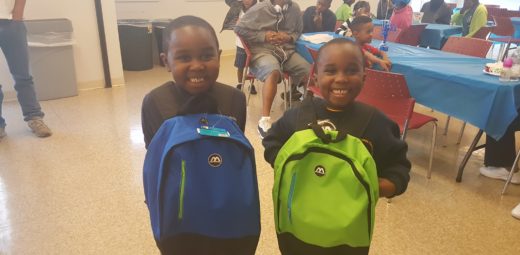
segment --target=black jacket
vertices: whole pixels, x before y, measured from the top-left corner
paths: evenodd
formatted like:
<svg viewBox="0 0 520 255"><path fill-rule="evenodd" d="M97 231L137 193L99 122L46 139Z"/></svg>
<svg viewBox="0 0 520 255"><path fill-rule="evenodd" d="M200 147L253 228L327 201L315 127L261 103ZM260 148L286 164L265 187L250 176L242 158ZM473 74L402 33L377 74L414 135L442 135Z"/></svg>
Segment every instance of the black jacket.
<svg viewBox="0 0 520 255"><path fill-rule="evenodd" d="M177 86L173 81L170 81L154 89L145 96L143 100L141 115L142 119L142 128L144 136L145 146L147 148L153 137L164 121L177 115L183 106L188 102L192 102L194 96ZM221 114L235 118L239 127L244 131L245 130L246 110L246 102L244 93L230 86L219 83L215 83L206 94L216 102L217 107L216 111ZM204 107L203 104L197 104L197 107Z"/></svg>
<svg viewBox="0 0 520 255"><path fill-rule="evenodd" d="M373 151L372 155L375 161L377 167L378 177L387 179L396 185L396 195L402 194L407 188L411 166L409 161L406 156L407 150L407 145L404 141L400 140L400 133L398 125L390 120L381 111L375 110L361 138L367 140L372 146ZM307 123L301 123L303 119L309 119L299 117L298 112L300 107L289 109L277 122L275 122L262 142L265 149L264 156L266 161L273 166L277 155L282 146L290 137L295 132L303 129ZM344 130L350 121L356 121L360 119L360 105L367 106L358 102L349 105L343 112L332 112L326 109L325 101L314 97L315 112L317 120L322 120L329 119L339 129ZM303 114L315 114L311 112Z"/></svg>

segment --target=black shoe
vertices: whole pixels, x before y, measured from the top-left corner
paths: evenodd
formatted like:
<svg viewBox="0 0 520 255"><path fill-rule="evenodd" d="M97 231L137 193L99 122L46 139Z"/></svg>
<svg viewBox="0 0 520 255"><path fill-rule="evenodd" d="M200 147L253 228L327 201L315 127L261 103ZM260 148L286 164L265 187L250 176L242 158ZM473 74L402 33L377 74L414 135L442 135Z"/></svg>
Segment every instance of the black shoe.
<svg viewBox="0 0 520 255"><path fill-rule="evenodd" d="M292 101L299 101L302 96L302 93L297 90L293 90L292 93ZM281 98L285 100L285 98L284 93L282 93L280 94ZM288 95L288 92L287 93Z"/></svg>
<svg viewBox="0 0 520 255"><path fill-rule="evenodd" d="M242 84L240 84L240 83L236 85L236 88L239 90L241 90Z"/></svg>
<svg viewBox="0 0 520 255"><path fill-rule="evenodd" d="M256 95L257 93L255 86L252 84L250 87L250 92L252 95Z"/></svg>

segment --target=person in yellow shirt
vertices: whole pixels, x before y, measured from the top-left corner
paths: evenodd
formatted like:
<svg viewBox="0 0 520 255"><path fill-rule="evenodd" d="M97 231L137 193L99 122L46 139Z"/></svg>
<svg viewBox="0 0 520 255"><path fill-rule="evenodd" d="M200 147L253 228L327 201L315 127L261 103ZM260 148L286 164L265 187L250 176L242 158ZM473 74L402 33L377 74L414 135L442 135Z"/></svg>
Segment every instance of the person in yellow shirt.
<svg viewBox="0 0 520 255"><path fill-rule="evenodd" d="M462 36L467 37L473 37L474 35L481 27L486 26L488 13L486 7L482 4L479 3L479 0L464 0L463 6L459 13L453 15L451 21L452 24L458 25L462 25L463 29L462 32Z"/></svg>
<svg viewBox="0 0 520 255"><path fill-rule="evenodd" d="M344 3L338 7L338 8L335 13L337 22L338 21L345 21L351 18L352 16L352 9L351 7L355 0L343 0Z"/></svg>

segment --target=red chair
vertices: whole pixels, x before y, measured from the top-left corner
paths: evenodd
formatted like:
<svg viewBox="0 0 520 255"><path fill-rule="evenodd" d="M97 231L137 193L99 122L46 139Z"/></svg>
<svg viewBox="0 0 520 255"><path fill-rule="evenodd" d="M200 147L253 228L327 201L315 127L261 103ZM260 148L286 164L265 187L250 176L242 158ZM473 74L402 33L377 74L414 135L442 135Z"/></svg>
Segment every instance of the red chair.
<svg viewBox="0 0 520 255"><path fill-rule="evenodd" d="M250 50L248 42L244 40L241 36L237 35L241 42L246 53L246 61L243 73L242 85L241 90L245 87L245 82L246 80L250 81L250 89L253 85L256 78L253 73L250 72L250 63L252 58L252 54ZM290 76L287 72L283 74L282 82L284 86L284 95L287 95L288 88L291 84ZM290 88L289 92L290 96L288 97L284 97L284 105L285 109L291 108L291 102L290 98L292 97L292 91ZM249 102L250 96L251 94L249 88L247 91L247 105Z"/></svg>
<svg viewBox="0 0 520 255"><path fill-rule="evenodd" d="M394 31L389 31L389 33L387 37L387 41L392 42L397 42L398 39L402 31L403 30L397 29ZM381 40L382 42L383 38L382 31L382 27L380 26L375 26L372 35L373 35L373 39Z"/></svg>
<svg viewBox="0 0 520 255"><path fill-rule="evenodd" d="M480 39L487 40L490 33L491 33L492 27L488 26L483 26L485 27L482 27L474 34L472 38L476 38Z"/></svg>
<svg viewBox="0 0 520 255"><path fill-rule="evenodd" d="M447 42L444 45L441 50L443 51L461 54L464 55L477 57L481 58L485 58L488 52L492 45L492 42L476 38L457 37L453 36L448 38Z"/></svg>
<svg viewBox="0 0 520 255"><path fill-rule="evenodd" d="M373 106L377 108L387 115L391 119L399 125L402 140L405 140L408 130L417 129L430 122L433 124L433 129L427 178L431 177L434 147L435 148L437 128L437 119L430 116L419 113L413 111L415 100L410 95L405 78L402 74L367 69L365 83L360 95L358 95L357 100Z"/></svg>
<svg viewBox="0 0 520 255"><path fill-rule="evenodd" d="M318 51L309 47L306 46L307 49L311 56L313 61L309 74L308 82L307 83L305 97L311 97L315 96L322 97L321 92L319 88L315 82L315 76L316 62L318 55Z"/></svg>
<svg viewBox="0 0 520 255"><path fill-rule="evenodd" d="M520 17L520 11L518 11L508 10L507 16L512 17Z"/></svg>
<svg viewBox="0 0 520 255"><path fill-rule="evenodd" d="M520 38L514 38L515 29L510 18L506 16L494 16L495 26L492 30L492 33L499 36L503 36L503 38L495 38L491 40L507 44L506 45L504 52L501 59L504 60L507 55L509 50L517 47L511 48L511 44L516 44L516 45L520 44Z"/></svg>
<svg viewBox="0 0 520 255"><path fill-rule="evenodd" d="M397 40L397 43L399 43L408 45L413 46L418 46L420 43L420 36L421 34L424 30L426 28L427 24L418 24L416 25L411 25L411 26L407 28L402 30Z"/></svg>
<svg viewBox="0 0 520 255"><path fill-rule="evenodd" d="M494 21L494 16L508 16L508 10L504 8L495 7L491 7L491 8L486 7L488 12L488 21Z"/></svg>

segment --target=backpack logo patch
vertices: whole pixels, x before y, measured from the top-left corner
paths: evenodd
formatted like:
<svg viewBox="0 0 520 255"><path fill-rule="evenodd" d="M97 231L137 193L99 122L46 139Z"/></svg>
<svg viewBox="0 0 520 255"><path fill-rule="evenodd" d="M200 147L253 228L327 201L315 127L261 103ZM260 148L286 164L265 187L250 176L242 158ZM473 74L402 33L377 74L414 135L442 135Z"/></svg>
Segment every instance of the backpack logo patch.
<svg viewBox="0 0 520 255"><path fill-rule="evenodd" d="M318 177L321 177L325 175L326 171L324 167L319 165L315 167L314 172Z"/></svg>
<svg viewBox="0 0 520 255"><path fill-rule="evenodd" d="M211 154L208 158L208 164L213 167L217 167L221 166L222 162L222 158L219 154L213 153L215 154Z"/></svg>

